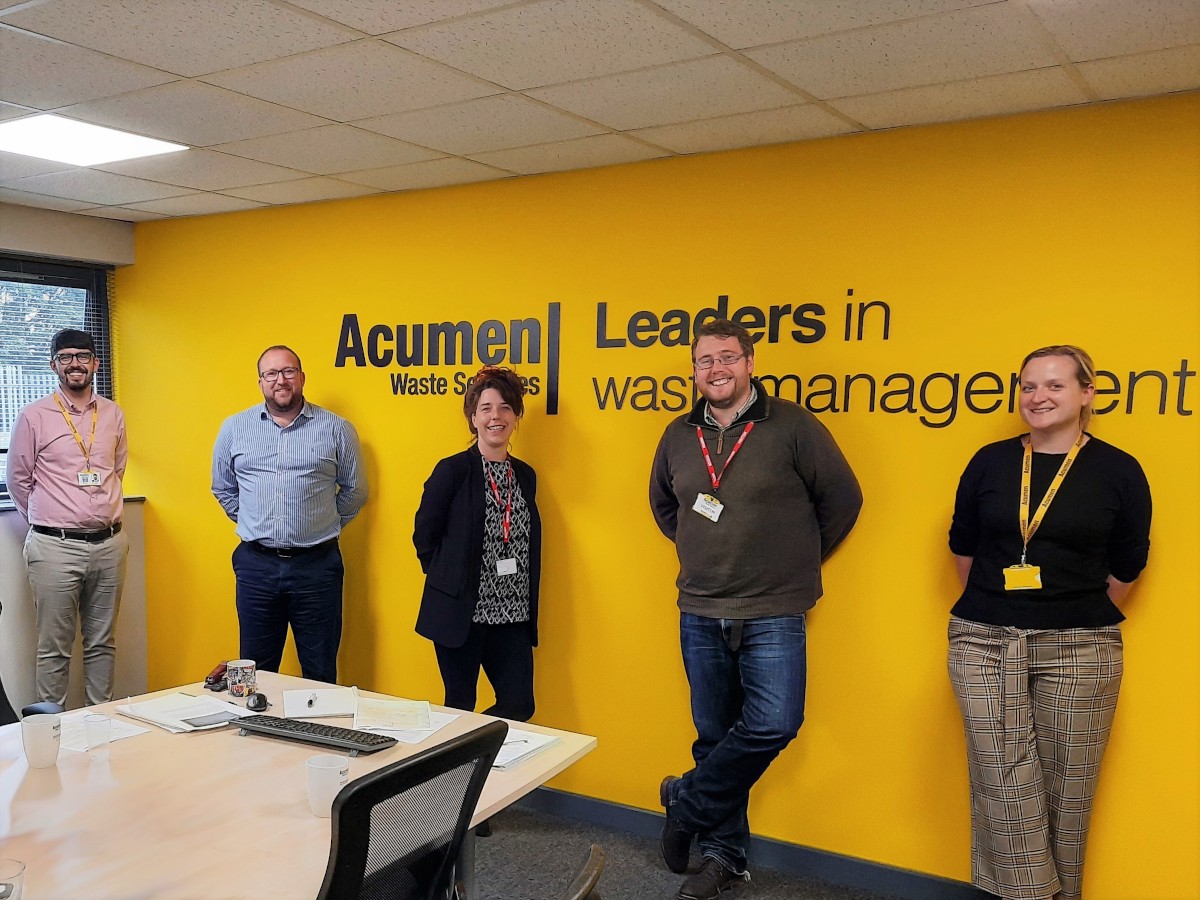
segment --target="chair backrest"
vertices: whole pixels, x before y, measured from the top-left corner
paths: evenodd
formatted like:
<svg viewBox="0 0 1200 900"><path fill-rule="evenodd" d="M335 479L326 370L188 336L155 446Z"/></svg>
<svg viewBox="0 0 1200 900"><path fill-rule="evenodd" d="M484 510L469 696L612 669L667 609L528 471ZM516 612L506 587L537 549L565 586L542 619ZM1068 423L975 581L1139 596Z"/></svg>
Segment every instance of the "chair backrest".
<svg viewBox="0 0 1200 900"><path fill-rule="evenodd" d="M509 728L505 722L497 721L349 782L335 798L332 807L332 835L330 857L318 900L364 900L387 897L391 900L431 900L446 897L452 889L455 863L483 786Z"/></svg>

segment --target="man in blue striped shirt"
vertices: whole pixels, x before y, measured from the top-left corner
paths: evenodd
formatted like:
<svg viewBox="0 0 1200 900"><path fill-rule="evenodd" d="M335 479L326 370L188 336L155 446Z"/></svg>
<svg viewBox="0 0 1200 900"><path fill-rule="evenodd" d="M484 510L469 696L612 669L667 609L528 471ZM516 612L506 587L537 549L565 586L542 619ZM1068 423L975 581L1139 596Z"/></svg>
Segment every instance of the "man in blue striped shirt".
<svg viewBox="0 0 1200 900"><path fill-rule="evenodd" d="M337 655L341 637L343 564L338 544L339 531L357 515L367 499L366 471L357 435L350 422L303 399L305 377L298 355L287 346L269 347L258 359L259 384L266 402L230 417L222 425L215 444L212 471L212 493L236 525L241 542L233 552L241 657L255 660L259 670L278 671L290 623L304 677L332 683L337 682Z"/></svg>

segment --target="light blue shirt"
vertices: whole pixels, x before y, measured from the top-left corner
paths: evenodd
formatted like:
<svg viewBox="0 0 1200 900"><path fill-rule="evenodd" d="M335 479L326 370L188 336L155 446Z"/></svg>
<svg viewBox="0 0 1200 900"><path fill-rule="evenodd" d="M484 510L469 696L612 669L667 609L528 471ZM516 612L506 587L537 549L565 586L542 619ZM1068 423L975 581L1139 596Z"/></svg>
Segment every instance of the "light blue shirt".
<svg viewBox="0 0 1200 900"><path fill-rule="evenodd" d="M221 426L214 449L212 472L212 492L230 518L237 523L237 534L244 541L258 541L269 547L309 547L338 537L340 530L358 514L368 497L366 474L360 444L354 428L347 420L306 401L297 417L283 428L271 418L264 403L230 417Z"/></svg>

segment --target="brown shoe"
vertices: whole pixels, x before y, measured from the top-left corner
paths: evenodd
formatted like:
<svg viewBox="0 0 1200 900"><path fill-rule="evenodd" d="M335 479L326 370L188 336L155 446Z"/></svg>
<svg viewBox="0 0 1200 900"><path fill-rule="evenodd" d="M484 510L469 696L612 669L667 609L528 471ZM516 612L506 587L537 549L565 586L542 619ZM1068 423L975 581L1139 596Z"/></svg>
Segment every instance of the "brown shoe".
<svg viewBox="0 0 1200 900"><path fill-rule="evenodd" d="M705 857L700 869L685 880L677 895L678 900L716 900L722 892L732 889L736 884L750 881L749 872L736 873L725 867L717 858Z"/></svg>

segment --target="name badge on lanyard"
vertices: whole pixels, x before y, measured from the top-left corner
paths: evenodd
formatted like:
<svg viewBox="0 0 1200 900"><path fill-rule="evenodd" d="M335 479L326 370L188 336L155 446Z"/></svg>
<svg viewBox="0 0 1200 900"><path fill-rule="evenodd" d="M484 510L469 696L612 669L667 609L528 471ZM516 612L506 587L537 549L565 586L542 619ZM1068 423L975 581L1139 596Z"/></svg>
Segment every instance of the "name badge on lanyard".
<svg viewBox="0 0 1200 900"><path fill-rule="evenodd" d="M1028 590L1038 590L1042 589L1041 571L1039 566L1027 564L1026 555L1029 543L1038 528L1084 443L1085 434L1081 432L1050 484L1034 516L1030 519L1030 503L1032 459L1032 440L1027 441L1024 451L1019 512L1019 521L1023 542L1021 558L1018 564L1007 567L1003 570L1005 591Z"/></svg>
<svg viewBox="0 0 1200 900"><path fill-rule="evenodd" d="M500 489L485 461L484 469L487 480L498 507L504 510L501 525L501 536L506 549L510 543L511 533L511 522L513 503L513 495L515 491L513 470L510 463L507 469L507 498L502 499ZM517 575L517 561L515 557L497 559L496 568L498 577Z"/></svg>
<svg viewBox="0 0 1200 900"><path fill-rule="evenodd" d="M697 426L696 431L703 458L710 477L713 494L702 492L698 494L692 510L716 524L725 506L715 495L727 470L754 426L754 422L748 422L725 462L720 473L716 473L701 427Z"/></svg>
<svg viewBox="0 0 1200 900"><path fill-rule="evenodd" d="M101 477L99 473L91 470L84 470L77 474L78 485L82 487L101 487Z"/></svg>

